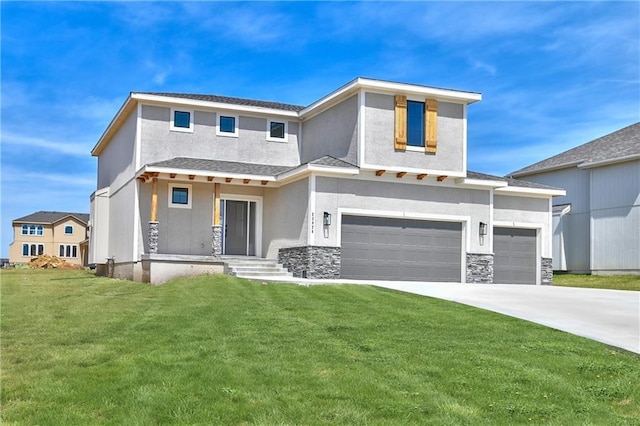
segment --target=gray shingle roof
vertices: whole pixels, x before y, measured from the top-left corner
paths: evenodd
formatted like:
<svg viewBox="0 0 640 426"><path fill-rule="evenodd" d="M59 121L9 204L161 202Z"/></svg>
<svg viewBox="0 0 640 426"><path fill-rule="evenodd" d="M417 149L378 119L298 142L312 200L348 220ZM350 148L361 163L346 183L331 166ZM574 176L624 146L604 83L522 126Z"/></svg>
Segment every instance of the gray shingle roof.
<svg viewBox="0 0 640 426"><path fill-rule="evenodd" d="M483 180L490 180L506 182L508 186L525 188L542 189L558 190L562 188L558 188L531 182L521 180L507 177L507 178L471 171L467 171L467 177L469 178Z"/></svg>
<svg viewBox="0 0 640 426"><path fill-rule="evenodd" d="M352 168L357 166L351 163L327 155L318 159L312 160L307 164L321 165L335 167Z"/></svg>
<svg viewBox="0 0 640 426"><path fill-rule="evenodd" d="M290 166L276 166L270 165L225 161L180 157L149 164L150 167L160 167L198 171L232 173L249 175L270 176L274 176L292 169Z"/></svg>
<svg viewBox="0 0 640 426"><path fill-rule="evenodd" d="M57 211L39 211L20 218L14 220L13 223L38 223L47 224L54 223L69 216L73 216L88 225L90 215L86 213L55 212Z"/></svg>
<svg viewBox="0 0 640 426"><path fill-rule="evenodd" d="M242 98L214 95L189 94L181 93L153 92L135 92L137 93L144 94L167 97L179 98L204 101L237 105L258 107L297 112L305 108L303 106L267 101L255 100Z"/></svg>
<svg viewBox="0 0 640 426"><path fill-rule="evenodd" d="M603 161L613 160L631 156L640 155L640 121L622 129L579 146L516 171L511 173L512 176L522 176L544 171L550 169L554 169L579 165L586 165Z"/></svg>

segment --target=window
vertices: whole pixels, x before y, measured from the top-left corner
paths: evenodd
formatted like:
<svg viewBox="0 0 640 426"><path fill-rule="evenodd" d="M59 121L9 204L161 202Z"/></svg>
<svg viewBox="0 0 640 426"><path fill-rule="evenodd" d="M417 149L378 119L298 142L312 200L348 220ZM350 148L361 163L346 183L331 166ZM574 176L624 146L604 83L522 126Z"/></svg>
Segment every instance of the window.
<svg viewBox="0 0 640 426"><path fill-rule="evenodd" d="M71 225L66 225L64 229L64 233L67 235L69 235L73 234L73 226Z"/></svg>
<svg viewBox="0 0 640 426"><path fill-rule="evenodd" d="M192 201L191 198L192 189L191 185L183 184L169 184L169 196L168 203L169 207L180 208L191 208Z"/></svg>
<svg viewBox="0 0 640 426"><path fill-rule="evenodd" d="M22 249L22 256L28 257L29 256L33 257L43 255L44 253L44 245L42 244L23 244Z"/></svg>
<svg viewBox="0 0 640 426"><path fill-rule="evenodd" d="M424 131L425 127L424 123L425 111L425 102L407 101L407 145L410 146L424 147L425 145Z"/></svg>
<svg viewBox="0 0 640 426"><path fill-rule="evenodd" d="M218 115L218 120L216 130L216 134L220 136L229 136L238 137L238 116L230 115Z"/></svg>
<svg viewBox="0 0 640 426"><path fill-rule="evenodd" d="M428 153L435 154L437 150L437 120L438 102L434 99L426 99L424 102L419 100L407 100L407 96L401 95L395 95L395 132L394 149L401 151L410 150L414 151L419 150Z"/></svg>
<svg viewBox="0 0 640 426"><path fill-rule="evenodd" d="M59 246L59 257L74 258L78 257L77 256L77 245L63 244Z"/></svg>
<svg viewBox="0 0 640 426"><path fill-rule="evenodd" d="M23 224L21 230L21 234L24 235L31 235L42 236L43 234L43 225Z"/></svg>
<svg viewBox="0 0 640 426"><path fill-rule="evenodd" d="M176 131L189 132L193 132L193 128L192 121L193 111L189 110L181 110L171 109L171 113L170 130Z"/></svg>
<svg viewBox="0 0 640 426"><path fill-rule="evenodd" d="M287 123L283 122L268 120L268 125L267 140L274 141L286 141L287 137Z"/></svg>

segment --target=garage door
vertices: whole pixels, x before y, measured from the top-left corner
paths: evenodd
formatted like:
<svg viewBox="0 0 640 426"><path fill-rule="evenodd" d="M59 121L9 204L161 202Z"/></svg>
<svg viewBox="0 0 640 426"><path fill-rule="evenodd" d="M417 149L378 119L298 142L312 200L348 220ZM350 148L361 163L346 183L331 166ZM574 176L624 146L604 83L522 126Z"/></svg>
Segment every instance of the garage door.
<svg viewBox="0 0 640 426"><path fill-rule="evenodd" d="M494 228L494 283L507 284L536 284L536 229Z"/></svg>
<svg viewBox="0 0 640 426"><path fill-rule="evenodd" d="M415 281L461 282L461 255L462 227L461 223L424 221L404 219L354 216L343 216L341 228L341 277L352 279L400 280Z"/></svg>

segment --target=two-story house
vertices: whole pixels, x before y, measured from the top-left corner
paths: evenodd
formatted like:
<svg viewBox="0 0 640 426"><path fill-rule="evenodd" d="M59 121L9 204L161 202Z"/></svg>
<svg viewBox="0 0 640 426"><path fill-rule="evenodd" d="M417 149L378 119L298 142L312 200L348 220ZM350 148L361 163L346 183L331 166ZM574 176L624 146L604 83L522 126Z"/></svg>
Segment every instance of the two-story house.
<svg viewBox="0 0 640 426"><path fill-rule="evenodd" d="M98 157L98 188L91 198L91 262L110 266L110 275L158 284L171 276L215 270L229 255L277 259L298 277L542 284L551 282L551 198L565 192L551 187L467 171L467 113L469 105L482 99L478 93L359 78L307 106L217 96L168 93L131 93L91 152Z"/></svg>
<svg viewBox="0 0 640 426"><path fill-rule="evenodd" d="M9 262L19 264L29 262L32 258L42 255L58 256L70 263L80 265L86 265L88 253L87 237L89 218L89 214L48 211L41 211L16 219L12 222L14 237L9 250L10 255Z"/></svg>

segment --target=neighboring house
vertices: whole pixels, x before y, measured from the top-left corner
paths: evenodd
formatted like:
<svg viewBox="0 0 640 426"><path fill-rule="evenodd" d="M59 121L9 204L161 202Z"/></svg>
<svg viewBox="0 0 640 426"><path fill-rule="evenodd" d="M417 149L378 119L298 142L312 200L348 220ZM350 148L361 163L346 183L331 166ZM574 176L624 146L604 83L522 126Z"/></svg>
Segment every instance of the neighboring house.
<svg viewBox="0 0 640 426"><path fill-rule="evenodd" d="M227 255L277 259L297 277L543 284L551 282L551 198L565 191L550 187L467 171L467 106L482 99L478 93L358 78L308 106L216 96L169 93L131 93L91 152L98 157L98 188L91 198L92 227L90 261L98 264L98 271L112 276L157 284L174 275L219 270Z"/></svg>
<svg viewBox="0 0 640 426"><path fill-rule="evenodd" d="M10 263L28 263L32 258L42 255L58 256L70 263L80 265L86 265L88 254L88 232L89 214L45 211L40 211L13 221L14 235L13 241L10 245Z"/></svg>
<svg viewBox="0 0 640 426"><path fill-rule="evenodd" d="M512 176L534 182L566 188L567 194L554 200L553 215L553 248L554 270L597 274L640 273L640 122L627 127L512 173Z"/></svg>

